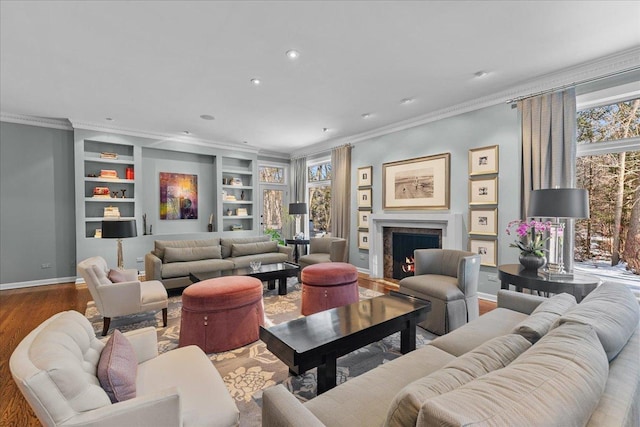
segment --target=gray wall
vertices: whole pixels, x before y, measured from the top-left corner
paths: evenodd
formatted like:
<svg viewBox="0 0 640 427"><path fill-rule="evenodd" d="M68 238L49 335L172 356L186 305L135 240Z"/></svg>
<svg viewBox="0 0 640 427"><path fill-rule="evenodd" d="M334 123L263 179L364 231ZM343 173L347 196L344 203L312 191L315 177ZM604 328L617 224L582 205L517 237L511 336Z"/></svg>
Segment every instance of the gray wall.
<svg viewBox="0 0 640 427"><path fill-rule="evenodd" d="M510 241L504 232L508 222L519 217L520 181L520 140L518 115L516 110L505 104L494 106L467 113L375 138L355 144L352 150L352 178L353 188L357 186L357 168L373 165L373 213L382 213L382 163L450 152L451 156L450 208L449 212L463 214L466 230L468 227L468 152L470 148L498 145L500 158L498 221L498 264L518 262L518 251L508 247ZM368 269L368 251L358 250L357 237L357 207L355 193L352 202L352 211L349 262L363 269ZM493 276L497 275L497 268L482 267L481 281L479 287L480 292L496 295L499 285ZM413 214L419 211L404 211Z"/></svg>
<svg viewBox="0 0 640 427"><path fill-rule="evenodd" d="M37 281L45 282L49 279L75 277L75 244L74 165L73 131L71 131L0 122L0 284Z"/></svg>

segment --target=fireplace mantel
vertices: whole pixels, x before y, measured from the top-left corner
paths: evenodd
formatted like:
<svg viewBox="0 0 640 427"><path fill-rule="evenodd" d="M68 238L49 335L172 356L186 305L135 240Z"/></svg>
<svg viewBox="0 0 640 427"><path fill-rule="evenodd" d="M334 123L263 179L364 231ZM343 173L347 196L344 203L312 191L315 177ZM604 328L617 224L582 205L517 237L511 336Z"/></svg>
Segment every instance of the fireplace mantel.
<svg viewBox="0 0 640 427"><path fill-rule="evenodd" d="M381 213L379 214L372 214L369 219L370 230L369 235L369 264L370 276L373 278L383 278L384 274L383 259L383 228L390 227L427 228L438 229L442 229L442 245L443 249L454 249L463 250L464 235L462 214L458 213L443 214L431 213L410 214L392 213Z"/></svg>

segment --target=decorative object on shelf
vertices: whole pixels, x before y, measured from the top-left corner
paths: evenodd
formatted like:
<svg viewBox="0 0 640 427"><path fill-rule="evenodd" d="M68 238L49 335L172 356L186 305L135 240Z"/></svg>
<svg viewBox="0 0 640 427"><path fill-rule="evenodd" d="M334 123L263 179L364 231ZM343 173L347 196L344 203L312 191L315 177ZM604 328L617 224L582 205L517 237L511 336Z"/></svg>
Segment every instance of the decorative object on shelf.
<svg viewBox="0 0 640 427"><path fill-rule="evenodd" d="M241 179L236 177L237 178L231 178L230 183L231 186L242 186L243 184Z"/></svg>
<svg viewBox="0 0 640 427"><path fill-rule="evenodd" d="M152 225L150 225L149 228L149 235L152 235L153 234L152 229Z"/></svg>
<svg viewBox="0 0 640 427"><path fill-rule="evenodd" d="M130 180L134 180L134 168L132 167L127 167L125 171L125 175L126 179Z"/></svg>
<svg viewBox="0 0 640 427"><path fill-rule="evenodd" d="M492 178L474 179L469 179L469 205L487 205L498 204L498 180L497 176Z"/></svg>
<svg viewBox="0 0 640 427"><path fill-rule="evenodd" d="M232 211L229 207L226 212L227 216L231 216L232 215Z"/></svg>
<svg viewBox="0 0 640 427"><path fill-rule="evenodd" d="M111 198L110 191L111 190L107 187L94 187L93 192L93 197L98 198Z"/></svg>
<svg viewBox="0 0 640 427"><path fill-rule="evenodd" d="M117 198L118 192L119 191L112 191L112 196L113 198Z"/></svg>
<svg viewBox="0 0 640 427"><path fill-rule="evenodd" d="M126 189L122 189L120 190L122 194L121 198L125 198Z"/></svg>
<svg viewBox="0 0 640 427"><path fill-rule="evenodd" d="M509 223L506 231L507 235L511 235L511 231L514 227L519 238L508 246L520 249L520 261L525 269L536 269L542 267L546 263L545 252L547 251L546 244L548 237L544 237L544 233L550 229L551 222L547 222L514 220ZM532 260L531 257L535 257L540 260Z"/></svg>
<svg viewBox="0 0 640 427"><path fill-rule="evenodd" d="M122 239L124 238L137 237L136 220L132 219L133 220L102 220L102 238L113 238L117 239L117 265L120 270L124 269L122 245Z"/></svg>
<svg viewBox="0 0 640 427"><path fill-rule="evenodd" d="M497 267L497 241L495 240L469 239L469 251L481 255L481 265L491 267Z"/></svg>
<svg viewBox="0 0 640 427"><path fill-rule="evenodd" d="M499 148L498 144L493 146L483 147L469 150L469 175L473 176L477 175L494 174L499 172Z"/></svg>
<svg viewBox="0 0 640 427"><path fill-rule="evenodd" d="M245 199L245 195L244 190L242 190L240 196L241 200L244 200Z"/></svg>
<svg viewBox="0 0 640 427"><path fill-rule="evenodd" d="M497 218L498 220L497 208L492 209L470 209L469 214L469 234L485 235L490 236L497 236L498 226Z"/></svg>
<svg viewBox="0 0 640 427"><path fill-rule="evenodd" d="M229 182L229 178L223 177L222 180L222 184L224 185L228 185Z"/></svg>
<svg viewBox="0 0 640 427"><path fill-rule="evenodd" d="M232 224L230 227L231 231L239 231L243 230L243 228L242 224Z"/></svg>
<svg viewBox="0 0 640 427"><path fill-rule="evenodd" d="M366 189L358 189L357 192L358 199L357 202L357 206L360 208L371 208L372 206L372 191L371 187Z"/></svg>
<svg viewBox="0 0 640 427"><path fill-rule="evenodd" d="M142 216L143 222L143 235L147 235L147 216L145 212Z"/></svg>
<svg viewBox="0 0 640 427"><path fill-rule="evenodd" d="M236 211L236 215L239 216L248 216L248 213L246 208L237 208Z"/></svg>
<svg viewBox="0 0 640 427"><path fill-rule="evenodd" d="M104 218L120 218L120 214L119 209L118 207L108 206L109 207L104 207L103 214Z"/></svg>
<svg viewBox="0 0 640 427"><path fill-rule="evenodd" d="M187 174L160 172L160 219L169 220L192 219L198 219L198 198L197 175L191 174Z"/></svg>
<svg viewBox="0 0 640 427"><path fill-rule="evenodd" d="M211 213L209 218L208 227L207 225L208 232L212 232L213 230L213 220L214 218L213 213Z"/></svg>
<svg viewBox="0 0 640 427"><path fill-rule="evenodd" d="M358 187L363 187L372 186L372 166L368 166L364 167L358 168Z"/></svg>
<svg viewBox="0 0 640 427"><path fill-rule="evenodd" d="M296 219L295 224L294 234L299 234L299 228L302 216L307 214L308 210L307 204L303 202L298 202L294 203L289 203L289 215L294 215Z"/></svg>
<svg viewBox="0 0 640 427"><path fill-rule="evenodd" d="M118 177L117 171L113 170L101 170L100 175L99 177L102 178L113 179L117 179Z"/></svg>
<svg viewBox="0 0 640 427"><path fill-rule="evenodd" d="M107 152L101 152L100 154L100 158L105 159L112 160L116 160L118 157L117 153Z"/></svg>
<svg viewBox="0 0 640 427"><path fill-rule="evenodd" d="M557 280L563 278L569 279L573 278L573 271L565 271L563 255L565 223L560 219L581 218L589 218L589 203L587 190L574 188L557 188L555 189L541 189L531 191L527 215L531 217L546 218L554 218L554 222L548 222L549 237L548 260L547 267L542 273Z"/></svg>
<svg viewBox="0 0 640 427"><path fill-rule="evenodd" d="M96 229L94 233L94 238L102 238L102 229Z"/></svg>
<svg viewBox="0 0 640 427"><path fill-rule="evenodd" d="M383 209L449 209L450 166L450 152L436 155L393 162L383 164Z"/></svg>

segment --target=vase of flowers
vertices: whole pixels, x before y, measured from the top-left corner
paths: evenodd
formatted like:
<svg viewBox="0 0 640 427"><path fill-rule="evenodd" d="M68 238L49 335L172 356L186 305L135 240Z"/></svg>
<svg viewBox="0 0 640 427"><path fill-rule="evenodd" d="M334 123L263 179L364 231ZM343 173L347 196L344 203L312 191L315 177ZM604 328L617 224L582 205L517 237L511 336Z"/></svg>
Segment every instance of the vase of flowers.
<svg viewBox="0 0 640 427"><path fill-rule="evenodd" d="M520 249L519 261L526 270L536 270L542 267L546 264L545 252L548 250L544 247L549 237L544 238L544 232L550 229L550 222L541 222L533 220L529 221L516 220L509 222L506 231L509 236L514 228L519 239L509 245Z"/></svg>

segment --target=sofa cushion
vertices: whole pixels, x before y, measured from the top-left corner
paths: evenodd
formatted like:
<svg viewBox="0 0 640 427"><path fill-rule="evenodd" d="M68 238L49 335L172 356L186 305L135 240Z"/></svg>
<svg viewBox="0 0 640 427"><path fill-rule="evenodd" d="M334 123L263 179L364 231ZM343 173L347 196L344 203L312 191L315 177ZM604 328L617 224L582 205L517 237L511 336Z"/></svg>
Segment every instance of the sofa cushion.
<svg viewBox="0 0 640 427"><path fill-rule="evenodd" d="M133 269L119 270L114 269L110 269L107 277L111 282L116 283L134 281L138 280L138 274L137 270Z"/></svg>
<svg viewBox="0 0 640 427"><path fill-rule="evenodd" d="M267 242L271 240L271 237L267 235L263 235L261 236L248 237L228 238L221 238L220 243L222 247L222 257L227 258L231 256L232 249L232 245L235 243L242 244L246 243L263 242Z"/></svg>
<svg viewBox="0 0 640 427"><path fill-rule="evenodd" d="M574 296L566 293L562 293L554 296L540 304L531 314L530 316L521 322L513 329L512 333L520 334L532 343L535 343L551 329L551 327L559 317L567 312L577 304Z"/></svg>
<svg viewBox="0 0 640 427"><path fill-rule="evenodd" d="M527 425L554 426L584 426L598 403L605 387L608 374L608 362L604 351L593 328L589 325L569 324L552 330L507 367L491 372L454 390L428 400L423 404L418 417L418 425L498 425L521 426Z"/></svg>
<svg viewBox="0 0 640 427"><path fill-rule="evenodd" d="M163 262L165 263L194 261L210 259L221 259L221 246L216 246L193 247L185 248L175 248L169 247L165 248Z"/></svg>
<svg viewBox="0 0 640 427"><path fill-rule="evenodd" d="M428 399L450 391L479 377L495 370L505 367L531 346L530 342L520 335L511 334L494 338L465 354L457 358L440 369L423 378L417 380L402 389L394 398L390 406L385 425L398 427L415 425L422 405Z"/></svg>
<svg viewBox="0 0 640 427"><path fill-rule="evenodd" d="M234 264L232 261L223 259L209 259L204 260L185 262L177 262L165 264L163 265L161 274L163 279L165 279L188 276L191 273L203 273L220 271L234 269Z"/></svg>
<svg viewBox="0 0 640 427"><path fill-rule="evenodd" d="M132 345L128 340L117 328L107 342L100 356L97 371L97 375L101 385L113 403L130 399L136 397L137 357Z"/></svg>
<svg viewBox="0 0 640 427"><path fill-rule="evenodd" d="M278 250L276 241L270 241L266 242L237 243L232 244L231 257L237 257L258 254L273 252L277 252Z"/></svg>
<svg viewBox="0 0 640 427"><path fill-rule="evenodd" d="M198 247L215 246L220 245L220 238L215 238L213 239L191 240L171 240L167 241L159 240L154 241L154 247L153 254L163 261L164 258L164 251L166 247L181 248Z"/></svg>
<svg viewBox="0 0 640 427"><path fill-rule="evenodd" d="M640 320L640 311L638 303L632 292L623 284L605 283L589 294L581 303L558 319L556 325L567 323L580 323L592 325L596 332L606 352L609 361L613 360L629 339L636 329Z"/></svg>

